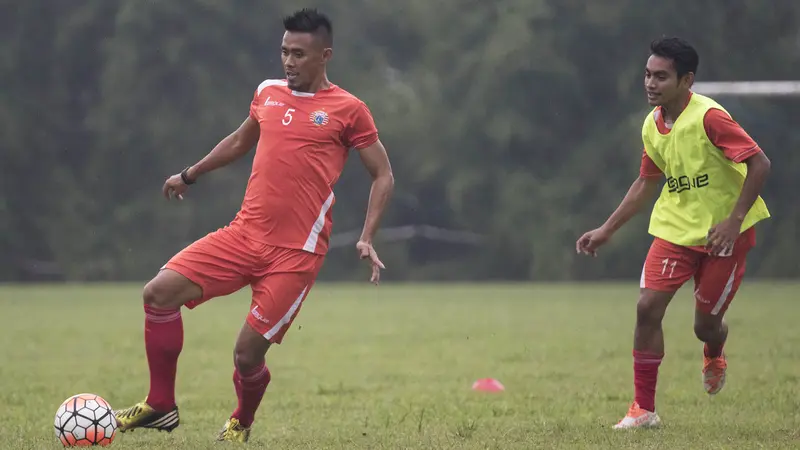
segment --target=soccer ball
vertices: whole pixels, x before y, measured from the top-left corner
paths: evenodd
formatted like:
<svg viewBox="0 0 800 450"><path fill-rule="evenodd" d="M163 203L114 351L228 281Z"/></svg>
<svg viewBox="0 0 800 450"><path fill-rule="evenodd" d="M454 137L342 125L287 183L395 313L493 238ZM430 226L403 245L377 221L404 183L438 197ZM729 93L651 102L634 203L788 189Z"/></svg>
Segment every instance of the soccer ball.
<svg viewBox="0 0 800 450"><path fill-rule="evenodd" d="M117 423L109 403L101 397L94 394L85 393L73 396L65 400L58 409L55 415L54 425L56 436L65 447L107 446L112 443L116 435Z"/></svg>

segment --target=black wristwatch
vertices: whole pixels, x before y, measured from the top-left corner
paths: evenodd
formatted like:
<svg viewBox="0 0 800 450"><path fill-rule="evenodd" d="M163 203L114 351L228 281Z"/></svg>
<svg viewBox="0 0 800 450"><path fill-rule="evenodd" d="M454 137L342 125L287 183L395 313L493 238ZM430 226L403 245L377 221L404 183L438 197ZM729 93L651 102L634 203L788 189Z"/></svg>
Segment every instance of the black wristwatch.
<svg viewBox="0 0 800 450"><path fill-rule="evenodd" d="M188 176L188 171L190 167L187 167L181 171L180 175L182 180L184 184L189 185L196 183L196 180L191 180Z"/></svg>

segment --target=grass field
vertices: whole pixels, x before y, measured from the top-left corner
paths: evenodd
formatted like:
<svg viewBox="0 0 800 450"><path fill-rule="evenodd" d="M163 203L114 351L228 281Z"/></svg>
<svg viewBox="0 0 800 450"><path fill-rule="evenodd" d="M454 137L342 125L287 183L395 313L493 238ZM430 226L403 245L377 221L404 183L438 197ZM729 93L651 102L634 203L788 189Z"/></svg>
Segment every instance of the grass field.
<svg viewBox="0 0 800 450"><path fill-rule="evenodd" d="M700 382L701 346L693 334L691 289L684 289L672 303L665 322L667 348L659 379L658 408L665 426L657 431L620 432L609 429L625 412L632 395L631 344L637 286L632 283L620 285L389 285L317 285L282 346L273 348L267 358L274 378L257 415L250 448L364 449L442 448L447 449L588 448L739 449L800 447L800 345L798 284L746 283L728 314L730 327L728 384L716 398L707 397ZM91 392L103 396L116 408L141 400L149 387L142 338L143 322L139 286L117 286L0 287L0 312L3 318L0 375L0 427L4 449L59 449L53 430L53 414L62 400L76 393ZM182 424L172 435L144 430L118 435L111 449L179 449L232 448L212 441L236 402L231 380L233 343L250 303L245 291L183 314L186 334L177 381ZM470 390L473 380L484 377L498 378L507 388L501 394L482 394Z"/></svg>

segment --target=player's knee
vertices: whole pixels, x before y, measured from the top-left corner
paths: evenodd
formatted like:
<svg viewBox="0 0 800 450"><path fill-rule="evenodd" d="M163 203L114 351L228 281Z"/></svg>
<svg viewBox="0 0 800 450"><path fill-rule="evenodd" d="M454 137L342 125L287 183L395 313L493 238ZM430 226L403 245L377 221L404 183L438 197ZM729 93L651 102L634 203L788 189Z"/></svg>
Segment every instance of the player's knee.
<svg viewBox="0 0 800 450"><path fill-rule="evenodd" d="M150 306L156 306L158 299L158 290L155 284L153 279L144 286L142 295L144 304Z"/></svg>
<svg viewBox="0 0 800 450"><path fill-rule="evenodd" d="M234 351L234 365L239 372L249 372L257 368L265 362L264 354L257 350L243 346L237 345Z"/></svg>
<svg viewBox="0 0 800 450"><path fill-rule="evenodd" d="M144 304L157 308L166 309L175 309L179 308L187 302L201 297L203 292L201 288L182 275L169 270L160 271L158 275L145 285L143 292L143 300Z"/></svg>
<svg viewBox="0 0 800 450"><path fill-rule="evenodd" d="M696 336L700 341L705 342L715 341L720 333L720 325L717 323L711 323L699 321L696 321L694 325L694 331Z"/></svg>
<svg viewBox="0 0 800 450"><path fill-rule="evenodd" d="M156 308L166 309L174 307L169 290L159 280L155 279L146 284L143 291L143 304Z"/></svg>
<svg viewBox="0 0 800 450"><path fill-rule="evenodd" d="M642 295L637 304L637 324L644 325L654 325L660 323L663 318L665 311L665 306L663 302L654 297L646 295Z"/></svg>

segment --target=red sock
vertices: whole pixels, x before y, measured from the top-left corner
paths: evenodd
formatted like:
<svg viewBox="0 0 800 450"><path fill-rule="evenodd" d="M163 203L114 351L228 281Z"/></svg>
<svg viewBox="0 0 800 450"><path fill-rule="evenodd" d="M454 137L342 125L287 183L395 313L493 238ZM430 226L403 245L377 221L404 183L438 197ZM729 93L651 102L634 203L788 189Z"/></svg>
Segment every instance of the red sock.
<svg viewBox="0 0 800 450"><path fill-rule="evenodd" d="M719 357L723 354L722 353L724 345L724 341L722 345L717 346L716 345L713 351L709 347L708 343L704 344L704 356L710 358L714 358Z"/></svg>
<svg viewBox="0 0 800 450"><path fill-rule="evenodd" d="M183 327L180 309L159 309L144 304L145 316L145 345L150 374L150 389L146 402L157 411L169 411L175 407L175 383L178 358L183 346Z"/></svg>
<svg viewBox="0 0 800 450"><path fill-rule="evenodd" d="M233 379L238 401L238 406L231 416L239 420L242 425L247 428L252 425L256 411L262 399L266 389L271 379L271 375L266 366L263 364L255 369L244 374L240 374L236 368L234 371Z"/></svg>
<svg viewBox="0 0 800 450"><path fill-rule="evenodd" d="M635 350L633 351L634 367L635 400L641 408L653 412L655 411L655 398L658 370L664 355Z"/></svg>

